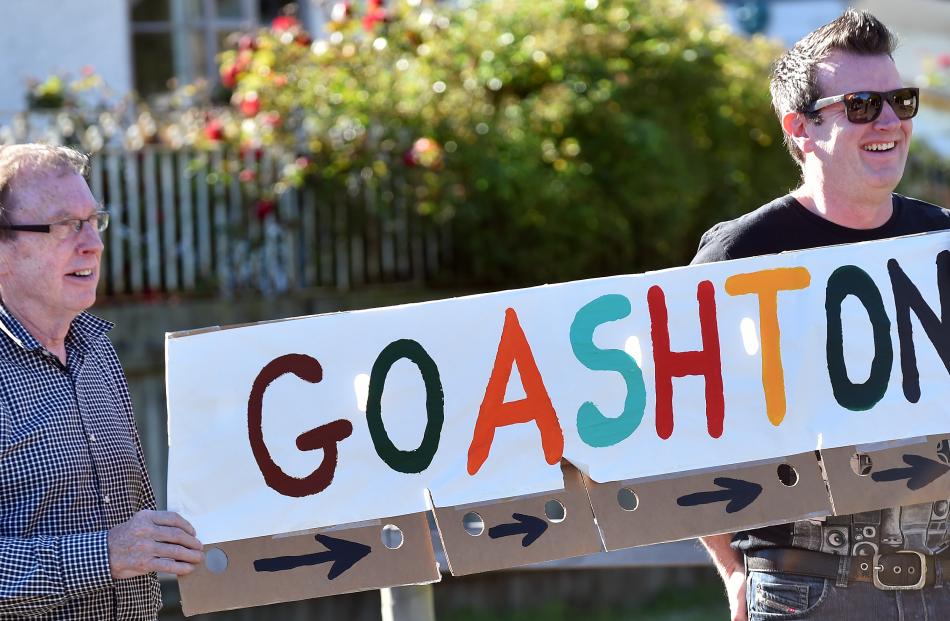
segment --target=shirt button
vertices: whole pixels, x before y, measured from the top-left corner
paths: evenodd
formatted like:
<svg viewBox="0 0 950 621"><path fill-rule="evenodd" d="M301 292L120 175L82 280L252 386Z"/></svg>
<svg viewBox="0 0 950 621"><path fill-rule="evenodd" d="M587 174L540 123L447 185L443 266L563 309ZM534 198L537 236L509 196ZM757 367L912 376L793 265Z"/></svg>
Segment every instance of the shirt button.
<svg viewBox="0 0 950 621"><path fill-rule="evenodd" d="M110 497L107 495L106 494L103 498L103 500L104 504L108 504L110 501Z"/></svg>
<svg viewBox="0 0 950 621"><path fill-rule="evenodd" d="M89 434L88 439L90 443L95 443L96 439L94 435L93 434Z"/></svg>

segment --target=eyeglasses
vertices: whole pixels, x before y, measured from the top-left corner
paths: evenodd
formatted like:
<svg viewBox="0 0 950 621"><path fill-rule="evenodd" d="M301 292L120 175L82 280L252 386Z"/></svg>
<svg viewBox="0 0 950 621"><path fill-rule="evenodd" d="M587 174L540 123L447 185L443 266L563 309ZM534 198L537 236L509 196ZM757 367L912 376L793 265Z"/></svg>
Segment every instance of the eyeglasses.
<svg viewBox="0 0 950 621"><path fill-rule="evenodd" d="M823 108L839 102L844 102L847 117L850 122L860 124L872 122L877 119L882 111L884 100L888 102L899 119L904 120L913 118L917 113L919 105L919 89L914 87L905 87L886 92L868 91L860 91L819 99L810 105L806 112L813 113Z"/></svg>
<svg viewBox="0 0 950 621"><path fill-rule="evenodd" d="M60 240L64 240L81 232L84 224L89 225L100 233L108 229L109 219L109 213L105 211L98 211L84 219L74 218L65 219L47 224L16 224L0 225L0 229L4 230L30 232L47 233Z"/></svg>

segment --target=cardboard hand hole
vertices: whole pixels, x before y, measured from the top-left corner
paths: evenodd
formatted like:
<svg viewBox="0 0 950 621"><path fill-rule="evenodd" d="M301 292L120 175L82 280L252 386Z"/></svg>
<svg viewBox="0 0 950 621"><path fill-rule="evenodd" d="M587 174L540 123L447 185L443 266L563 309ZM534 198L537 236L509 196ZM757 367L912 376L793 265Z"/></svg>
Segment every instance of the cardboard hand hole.
<svg viewBox="0 0 950 621"><path fill-rule="evenodd" d="M205 554L205 564L209 571L214 574L221 574L227 569L228 563L228 558L224 551L218 548L209 548Z"/></svg>
<svg viewBox="0 0 950 621"><path fill-rule="evenodd" d="M385 547L391 550L399 549L404 544L404 535L400 528L392 524L387 524L382 528L381 535L382 542Z"/></svg>
<svg viewBox="0 0 950 621"><path fill-rule="evenodd" d="M798 483L799 475L793 466L783 463L778 466L777 471L777 476L782 484L787 487L793 487Z"/></svg>
<svg viewBox="0 0 950 621"><path fill-rule="evenodd" d="M873 466L871 458L869 455L860 453L855 453L851 456L850 463L851 469L859 476L867 476L873 471Z"/></svg>
<svg viewBox="0 0 950 621"><path fill-rule="evenodd" d="M462 522L464 530L471 536L479 536L484 532L485 528L484 520L481 515L475 512L468 512L463 517Z"/></svg>
<svg viewBox="0 0 950 621"><path fill-rule="evenodd" d="M639 504L639 500L637 494L632 489L626 488L621 488L617 494L617 500L620 507L625 511L632 511L636 510Z"/></svg>
<svg viewBox="0 0 950 621"><path fill-rule="evenodd" d="M544 509L545 515L550 522L557 523L564 521L566 517L566 510L562 503L555 499L545 502Z"/></svg>

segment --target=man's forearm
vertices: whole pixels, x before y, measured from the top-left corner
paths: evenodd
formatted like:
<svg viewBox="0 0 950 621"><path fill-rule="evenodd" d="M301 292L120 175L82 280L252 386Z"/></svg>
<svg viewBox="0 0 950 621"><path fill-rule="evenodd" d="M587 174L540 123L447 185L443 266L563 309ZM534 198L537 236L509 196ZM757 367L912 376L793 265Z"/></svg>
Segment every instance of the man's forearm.
<svg viewBox="0 0 950 621"><path fill-rule="evenodd" d="M0 537L0 567L4 568L0 581L0 616L38 616L62 604L66 599L79 597L93 591L111 586L112 582L109 567L106 531L57 536L41 536L30 538Z"/></svg>
<svg viewBox="0 0 950 621"><path fill-rule="evenodd" d="M731 547L732 534L719 534L699 538L701 542L710 555L717 570L724 581L728 581L735 571L739 570L744 574L744 563L742 554Z"/></svg>

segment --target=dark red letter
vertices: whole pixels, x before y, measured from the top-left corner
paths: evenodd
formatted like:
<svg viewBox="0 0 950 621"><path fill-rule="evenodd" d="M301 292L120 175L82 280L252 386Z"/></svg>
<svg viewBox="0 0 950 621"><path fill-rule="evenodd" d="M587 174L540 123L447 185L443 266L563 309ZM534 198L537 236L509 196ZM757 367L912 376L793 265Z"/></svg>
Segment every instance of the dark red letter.
<svg viewBox="0 0 950 621"><path fill-rule="evenodd" d="M671 352L670 345L668 314L663 290L658 286L652 286L647 294L651 323L652 345L655 370L656 414L656 428L659 438L666 439L671 436L674 427L672 401L672 378L690 375L703 375L705 379L705 389L707 428L710 437L719 438L723 430L724 406L723 385L714 289L710 280L698 283L697 294L703 349L699 351Z"/></svg>
<svg viewBox="0 0 950 621"><path fill-rule="evenodd" d="M268 486L285 496L302 497L319 493L328 487L332 481L337 463L338 451L337 443L350 436L353 430L351 422L345 419L340 419L313 429L298 436L295 446L302 451L324 449L323 461L316 470L304 478L299 478L288 475L274 462L264 442L262 428L263 396L270 384L286 373L292 373L311 384L322 380L322 369L317 359L301 354L288 354L274 359L263 368L254 381L248 401L248 434L254 456Z"/></svg>

